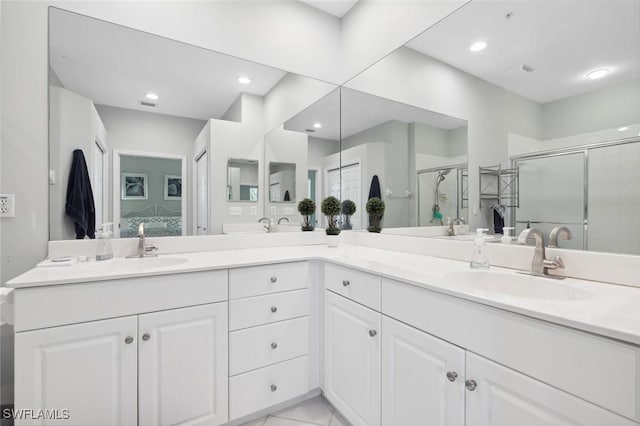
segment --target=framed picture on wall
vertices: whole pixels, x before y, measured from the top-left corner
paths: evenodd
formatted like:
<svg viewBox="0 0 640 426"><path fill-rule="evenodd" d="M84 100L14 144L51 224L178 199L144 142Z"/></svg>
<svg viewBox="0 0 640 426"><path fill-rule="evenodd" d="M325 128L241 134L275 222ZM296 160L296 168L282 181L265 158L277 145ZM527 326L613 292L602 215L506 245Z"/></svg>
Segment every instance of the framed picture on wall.
<svg viewBox="0 0 640 426"><path fill-rule="evenodd" d="M182 192L182 177L175 175L164 175L164 200L181 200Z"/></svg>
<svg viewBox="0 0 640 426"><path fill-rule="evenodd" d="M121 173L121 200L148 200L148 175L141 173Z"/></svg>

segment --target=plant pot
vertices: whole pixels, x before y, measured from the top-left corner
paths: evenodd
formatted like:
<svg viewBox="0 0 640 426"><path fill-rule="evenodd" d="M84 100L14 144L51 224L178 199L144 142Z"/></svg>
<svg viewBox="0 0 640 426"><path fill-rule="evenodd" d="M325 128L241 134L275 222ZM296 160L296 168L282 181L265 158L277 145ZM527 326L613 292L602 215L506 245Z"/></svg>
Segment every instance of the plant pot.
<svg viewBox="0 0 640 426"><path fill-rule="evenodd" d="M327 234L327 243L328 247L337 247L339 242L339 236L336 234Z"/></svg>
<svg viewBox="0 0 640 426"><path fill-rule="evenodd" d="M367 229L369 232L380 233L382 229L380 226L372 225L373 226L369 226Z"/></svg>
<svg viewBox="0 0 640 426"><path fill-rule="evenodd" d="M340 234L341 230L337 228L326 228L325 231L327 235L336 236Z"/></svg>
<svg viewBox="0 0 640 426"><path fill-rule="evenodd" d="M302 225L301 228L302 231L312 231L314 230L314 226L312 225Z"/></svg>
<svg viewBox="0 0 640 426"><path fill-rule="evenodd" d="M350 221L351 216L349 215L345 215L345 223L342 224L341 227L344 230L350 230L352 229L352 225Z"/></svg>

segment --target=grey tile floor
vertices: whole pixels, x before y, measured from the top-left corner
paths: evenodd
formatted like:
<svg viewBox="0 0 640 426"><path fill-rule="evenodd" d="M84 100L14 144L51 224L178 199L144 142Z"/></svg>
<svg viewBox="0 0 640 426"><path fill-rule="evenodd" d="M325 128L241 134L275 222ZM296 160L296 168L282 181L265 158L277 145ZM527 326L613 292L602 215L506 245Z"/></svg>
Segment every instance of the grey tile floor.
<svg viewBox="0 0 640 426"><path fill-rule="evenodd" d="M267 416L242 425L243 426L349 426L349 424L331 405L328 401L321 396L317 396L294 406L275 412Z"/></svg>

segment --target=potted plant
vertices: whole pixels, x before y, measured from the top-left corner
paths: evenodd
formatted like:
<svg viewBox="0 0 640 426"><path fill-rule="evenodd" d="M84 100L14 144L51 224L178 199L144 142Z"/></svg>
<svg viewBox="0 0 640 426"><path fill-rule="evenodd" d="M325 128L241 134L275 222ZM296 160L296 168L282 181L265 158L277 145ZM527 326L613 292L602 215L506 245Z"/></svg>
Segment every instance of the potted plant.
<svg viewBox="0 0 640 426"><path fill-rule="evenodd" d="M303 217L302 231L314 231L314 225L310 221L311 216L315 213L316 209L316 205L314 201L308 198L303 198L298 204L297 208L299 212Z"/></svg>
<svg viewBox="0 0 640 426"><path fill-rule="evenodd" d="M381 224L382 218L384 214L385 208L385 203L380 198L374 197L369 200L366 205L366 210L369 216L369 227L366 229L370 232L380 233L382 228L381 229Z"/></svg>
<svg viewBox="0 0 640 426"><path fill-rule="evenodd" d="M356 205L353 201L349 200L343 200L341 207L341 214L345 216L345 221L342 225L342 229L347 230L353 229L350 220L351 216L356 212Z"/></svg>
<svg viewBox="0 0 640 426"><path fill-rule="evenodd" d="M333 196L329 196L322 201L321 206L321 211L327 218L328 223L325 231L327 235L337 235L340 233L340 229L337 226L337 218L340 213L341 209L341 205L339 200Z"/></svg>

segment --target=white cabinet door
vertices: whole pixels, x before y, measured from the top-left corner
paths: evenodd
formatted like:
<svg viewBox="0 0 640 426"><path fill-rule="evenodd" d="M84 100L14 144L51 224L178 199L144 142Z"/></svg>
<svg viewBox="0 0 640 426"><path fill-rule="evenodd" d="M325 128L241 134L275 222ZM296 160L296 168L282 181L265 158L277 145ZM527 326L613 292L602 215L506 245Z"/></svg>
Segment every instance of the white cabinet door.
<svg viewBox="0 0 640 426"><path fill-rule="evenodd" d="M139 316L139 424L154 426L170 425L211 426L226 423L228 415L228 367L227 302L147 314Z"/></svg>
<svg viewBox="0 0 640 426"><path fill-rule="evenodd" d="M58 417L66 417L62 410L68 410L68 419L56 420L34 420L27 418L16 420L15 425L61 425L98 426L115 425L124 426L137 424L137 317L127 317L18 333L15 337L15 403L17 409L58 410Z"/></svg>
<svg viewBox="0 0 640 426"><path fill-rule="evenodd" d="M405 426L420 425L441 426L464 426L464 407L465 389L464 384L465 350L387 317L382 318L382 424L388 426L400 425Z"/></svg>
<svg viewBox="0 0 640 426"><path fill-rule="evenodd" d="M466 426L572 426L576 425L593 426L627 426L638 425L633 422L548 385L471 353L467 352L466 359L466 371L467 381L474 380L475 390L472 385L466 388Z"/></svg>
<svg viewBox="0 0 640 426"><path fill-rule="evenodd" d="M325 396L354 426L375 426L380 424L380 364L381 360L380 343L380 332L381 314L337 295L329 291L325 291Z"/></svg>

